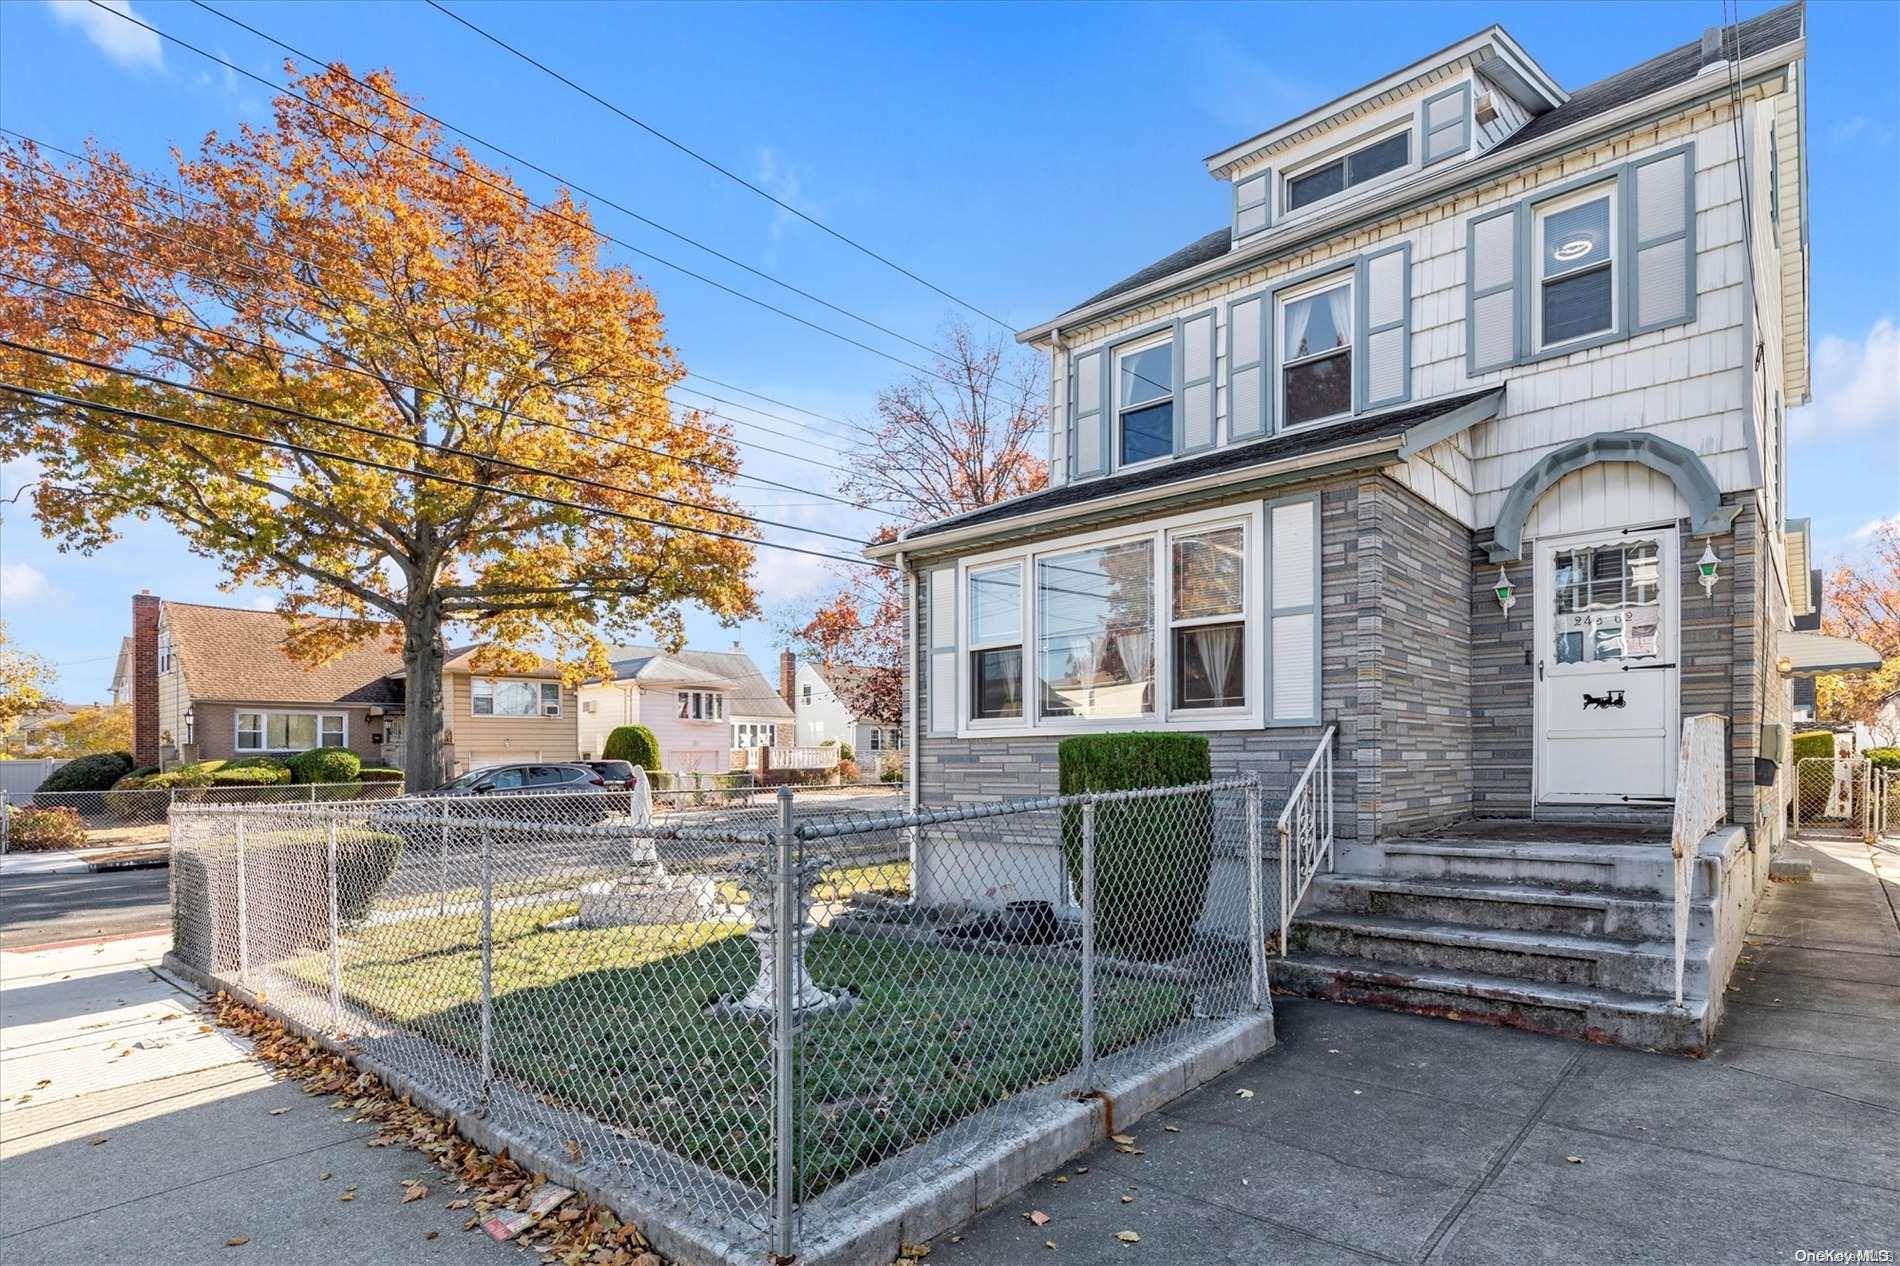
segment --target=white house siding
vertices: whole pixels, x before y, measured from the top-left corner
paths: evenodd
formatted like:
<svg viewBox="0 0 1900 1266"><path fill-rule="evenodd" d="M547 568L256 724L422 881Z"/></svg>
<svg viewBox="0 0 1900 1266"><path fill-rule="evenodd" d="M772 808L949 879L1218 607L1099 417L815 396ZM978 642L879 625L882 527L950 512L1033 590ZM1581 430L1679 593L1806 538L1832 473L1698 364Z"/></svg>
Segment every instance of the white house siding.
<svg viewBox="0 0 1900 1266"><path fill-rule="evenodd" d="M608 735L617 727L640 723L638 687L631 683L600 684L594 683L581 686L577 692L581 709L579 720L578 741L580 754L585 760L602 756Z"/></svg>
<svg viewBox="0 0 1900 1266"><path fill-rule="evenodd" d="M652 730L659 744L661 764L664 769L677 772L724 773L730 765L731 718L714 721L682 719L678 716L677 689L666 688L640 691L638 695L639 722Z"/></svg>
<svg viewBox="0 0 1900 1266"><path fill-rule="evenodd" d="M1284 259L1119 314L1105 321L1063 332L1069 359L1165 319L1214 311L1217 323L1216 422L1220 443L1228 439L1227 306L1234 299L1263 294L1273 283L1404 240L1412 244L1411 307L1412 400L1418 401L1508 382L1505 410L1496 420L1473 428L1468 437L1470 506L1458 495L1459 479L1421 480L1417 491L1469 527L1489 528L1510 485L1551 448L1599 431L1642 430L1673 440L1699 455L1724 493L1757 487L1759 454L1751 454L1746 418L1749 368L1747 278L1732 104L1724 97L1425 207L1406 211L1374 227L1329 239ZM1470 218L1564 181L1691 141L1695 147L1697 309L1695 320L1553 359L1470 376L1465 363L1466 226ZM1746 96L1759 99L1772 85L1752 87ZM1066 383L1056 399L1066 406Z"/></svg>
<svg viewBox="0 0 1900 1266"><path fill-rule="evenodd" d="M1788 268L1781 280L1784 331L1782 361L1789 404L1803 403L1809 398L1807 300L1809 275L1806 253L1808 246L1802 231L1805 191L1801 182L1802 147L1806 140L1800 124L1796 91L1791 89L1773 98L1781 212L1779 234L1781 252L1795 267ZM1791 80L1798 85L1806 66L1792 68Z"/></svg>
<svg viewBox="0 0 1900 1266"><path fill-rule="evenodd" d="M1475 124L1480 152L1488 151L1523 127L1532 117L1516 99L1497 89L1488 89L1498 117L1489 123ZM1476 92L1488 91L1481 79Z"/></svg>
<svg viewBox="0 0 1900 1266"><path fill-rule="evenodd" d="M829 740L856 743L854 716L816 668L809 664L799 664L795 681L795 708L797 724L797 745L802 746L818 746ZM811 702L805 702L807 688L811 695Z"/></svg>

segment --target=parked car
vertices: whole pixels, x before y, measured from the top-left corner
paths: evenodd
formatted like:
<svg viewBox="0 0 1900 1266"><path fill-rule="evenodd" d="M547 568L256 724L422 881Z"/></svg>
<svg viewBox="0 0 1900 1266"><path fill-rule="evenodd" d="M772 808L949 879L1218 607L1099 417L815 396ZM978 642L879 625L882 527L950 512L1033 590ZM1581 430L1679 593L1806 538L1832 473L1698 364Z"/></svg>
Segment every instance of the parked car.
<svg viewBox="0 0 1900 1266"><path fill-rule="evenodd" d="M432 797L490 797L500 804L514 800L505 811L511 816L544 816L566 820L599 821L625 806L625 800L601 773L583 763L524 762L473 769L428 794ZM521 798L563 796L560 804ZM569 805L564 798L573 797L584 802L578 807Z"/></svg>
<svg viewBox="0 0 1900 1266"><path fill-rule="evenodd" d="M576 763L594 771L611 787L623 788L631 792L646 783L645 770L625 760L583 760Z"/></svg>

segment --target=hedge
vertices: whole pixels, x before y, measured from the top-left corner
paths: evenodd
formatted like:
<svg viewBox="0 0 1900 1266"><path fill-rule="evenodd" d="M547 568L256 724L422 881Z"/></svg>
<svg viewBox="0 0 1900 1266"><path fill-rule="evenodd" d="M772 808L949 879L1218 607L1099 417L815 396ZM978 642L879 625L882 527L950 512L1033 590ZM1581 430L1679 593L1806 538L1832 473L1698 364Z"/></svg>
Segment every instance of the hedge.
<svg viewBox="0 0 1900 1266"><path fill-rule="evenodd" d="M327 898L331 879L327 830L312 827L248 833L245 840L245 867L252 880L246 891L250 949L256 962L282 960L327 940ZM235 841L227 847L182 850L174 856L172 867L174 943L187 961L213 971L236 972L238 961ZM339 924L352 926L367 917L400 858L403 840L393 832L353 830L338 835L336 878ZM300 941L285 935L286 930L306 930ZM256 882L266 874L270 883Z"/></svg>
<svg viewBox="0 0 1900 1266"><path fill-rule="evenodd" d="M329 784L357 782L361 771L361 757L349 748L321 747L311 749L291 757L285 762L291 772L291 782L298 784Z"/></svg>
<svg viewBox="0 0 1900 1266"><path fill-rule="evenodd" d="M44 792L100 791L110 789L135 767L132 756L125 752L108 752L79 757L53 771L36 790Z"/></svg>
<svg viewBox="0 0 1900 1266"><path fill-rule="evenodd" d="M266 757L252 757L234 761L214 760L179 766L167 771L144 773L137 771L128 774L115 785L115 790L266 786L286 784L291 781L291 770L281 761Z"/></svg>
<svg viewBox="0 0 1900 1266"><path fill-rule="evenodd" d="M377 765L361 766L358 773L358 780L365 783L400 783L404 777L404 771L392 767Z"/></svg>
<svg viewBox="0 0 1900 1266"><path fill-rule="evenodd" d="M618 726L610 732L602 751L602 758L609 760L624 760L650 771L660 769L660 750L657 738L651 729L643 725Z"/></svg>
<svg viewBox="0 0 1900 1266"><path fill-rule="evenodd" d="M1900 747L1879 747L1867 749L1864 754L1876 769L1900 769Z"/></svg>
<svg viewBox="0 0 1900 1266"><path fill-rule="evenodd" d="M1797 761L1807 758L1831 758L1834 754L1834 734L1826 731L1798 733L1793 738L1793 757Z"/></svg>
<svg viewBox="0 0 1900 1266"><path fill-rule="evenodd" d="M1193 795L1099 803L1095 815L1095 928L1104 945L1121 955L1166 962L1182 953L1202 910L1210 877L1214 842L1213 805L1209 792ZM1129 732L1070 737L1058 745L1059 789L1063 795L1204 783L1211 780L1211 760L1206 737L1190 734ZM1071 881L1078 895L1082 888L1082 809L1071 804L1061 811L1062 845Z"/></svg>
<svg viewBox="0 0 1900 1266"><path fill-rule="evenodd" d="M15 850L58 849L79 847L86 842L86 828L80 813L72 807L8 807L3 809L7 816L10 848Z"/></svg>

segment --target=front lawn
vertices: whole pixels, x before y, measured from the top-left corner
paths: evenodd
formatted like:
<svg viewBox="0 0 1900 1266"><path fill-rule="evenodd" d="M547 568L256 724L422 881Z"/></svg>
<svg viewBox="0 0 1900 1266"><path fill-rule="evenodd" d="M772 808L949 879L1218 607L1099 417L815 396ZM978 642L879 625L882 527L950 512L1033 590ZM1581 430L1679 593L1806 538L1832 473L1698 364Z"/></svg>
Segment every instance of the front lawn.
<svg viewBox="0 0 1900 1266"><path fill-rule="evenodd" d="M572 901L495 911L493 1040L496 1070L532 1091L744 1182L764 1186L770 1174L771 1052L767 1025L708 1011L709 1001L746 991L756 975L757 953L740 926L724 922L548 931L544 925L575 913ZM813 1020L801 1040L800 1187L803 1198L931 1136L959 1119L1074 1069L1079 1060L1079 970L1076 965L826 929L812 937L808 963L820 986L857 994L853 1009ZM346 935L341 986L357 1005L472 1056L480 1047L479 915L454 915L358 928ZM1098 1050L1105 1054L1186 1019L1192 998L1185 986L1103 973L1098 982ZM318 953L282 966L293 974L327 986L327 956Z"/></svg>

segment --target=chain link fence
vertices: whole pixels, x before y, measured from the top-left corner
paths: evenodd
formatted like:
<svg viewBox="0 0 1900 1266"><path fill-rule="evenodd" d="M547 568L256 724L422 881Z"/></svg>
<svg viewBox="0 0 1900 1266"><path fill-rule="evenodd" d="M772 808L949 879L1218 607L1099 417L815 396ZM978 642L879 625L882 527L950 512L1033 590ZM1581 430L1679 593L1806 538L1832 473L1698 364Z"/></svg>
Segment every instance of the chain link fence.
<svg viewBox="0 0 1900 1266"><path fill-rule="evenodd" d="M347 1041L448 1103L464 1104L552 1155L607 1165L633 1188L754 1250L790 1254L878 1208L906 1178L952 1165L1023 1128L1038 1106L1112 1083L1267 1002L1263 944L1278 915L1261 840L1260 787L1246 779L1177 788L1012 801L907 813L895 787L802 788L680 804L654 792L651 814L629 793L183 807L172 817L175 960L205 979L247 987L283 1016Z"/></svg>
<svg viewBox="0 0 1900 1266"><path fill-rule="evenodd" d="M0 853L16 847L31 847L33 816L44 810L64 822L40 822L44 834L65 840L65 848L85 844L128 844L164 842L173 810L180 806L256 806L388 799L404 794L400 780L342 783L146 788L120 790L0 792Z"/></svg>
<svg viewBox="0 0 1900 1266"><path fill-rule="evenodd" d="M1872 838L1877 834L1876 817L1885 806L1876 794L1875 768L1865 756L1803 757L1793 762L1794 774L1790 791L1790 823L1794 837L1821 836ZM1884 781L1877 789L1885 791Z"/></svg>

